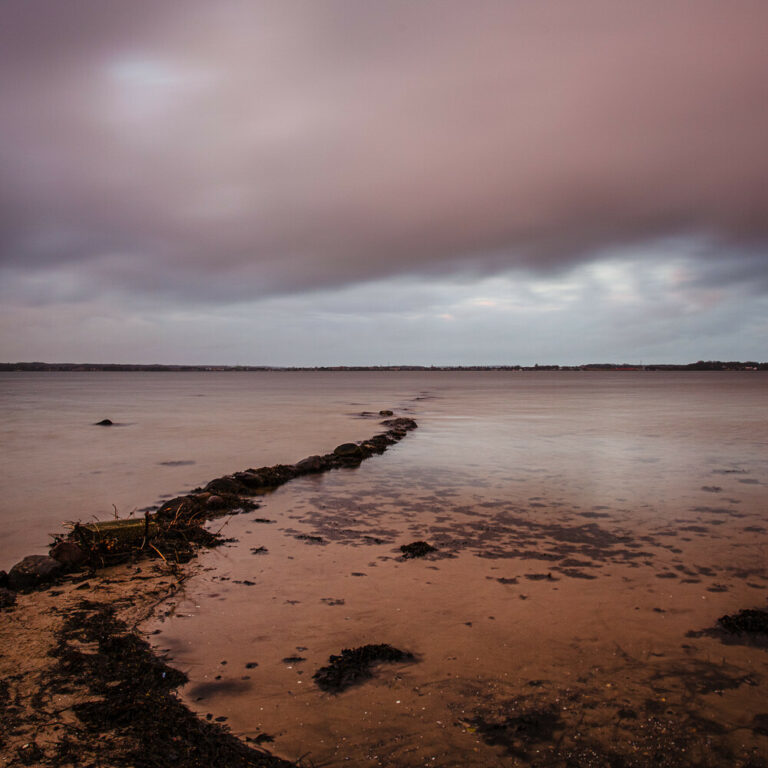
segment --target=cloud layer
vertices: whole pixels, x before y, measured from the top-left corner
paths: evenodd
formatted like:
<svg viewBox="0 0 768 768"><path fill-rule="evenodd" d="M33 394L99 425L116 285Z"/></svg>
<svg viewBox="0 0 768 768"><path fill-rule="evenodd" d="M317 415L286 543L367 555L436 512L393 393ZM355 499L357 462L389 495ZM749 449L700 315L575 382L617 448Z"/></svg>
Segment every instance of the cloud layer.
<svg viewBox="0 0 768 768"><path fill-rule="evenodd" d="M547 275L600 259L625 244L685 233L700 236L697 278L704 283L747 282L767 288L768 182L768 94L766 90L768 5L763 2L480 2L164 2L5 0L0 9L0 226L4 283L32 303L84 300L107 289L211 302L236 301L408 274L500 273L514 267Z"/></svg>

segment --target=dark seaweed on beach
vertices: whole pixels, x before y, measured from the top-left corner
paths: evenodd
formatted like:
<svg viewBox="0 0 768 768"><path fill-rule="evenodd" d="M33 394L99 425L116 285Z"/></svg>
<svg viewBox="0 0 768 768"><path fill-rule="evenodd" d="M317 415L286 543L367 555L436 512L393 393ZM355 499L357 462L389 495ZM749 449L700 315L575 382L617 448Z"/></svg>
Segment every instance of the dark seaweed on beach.
<svg viewBox="0 0 768 768"><path fill-rule="evenodd" d="M230 734L223 726L200 719L183 705L171 692L187 680L185 674L170 667L153 653L148 644L115 618L113 606L83 600L65 621L52 654L58 662L50 673L50 693L68 693L74 688L86 688L92 699L72 707L79 723L57 746L58 754L48 756L56 766L77 756L76 763L147 768L173 765L182 768L206 768L210 766L279 768L294 765L260 750L251 748Z"/></svg>
<svg viewBox="0 0 768 768"><path fill-rule="evenodd" d="M376 664L382 662L413 662L417 660L412 653L400 650L388 644L373 644L351 649L343 649L340 655L330 655L328 665L320 668L314 673L313 678L318 686L324 691L331 693L339 693L356 684L372 678L373 674L371 668Z"/></svg>
<svg viewBox="0 0 768 768"><path fill-rule="evenodd" d="M768 612L759 610L748 609L742 610L737 614L721 616L718 620L719 625L727 632L734 634L739 634L743 633L752 634L764 634L768 635Z"/></svg>
<svg viewBox="0 0 768 768"><path fill-rule="evenodd" d="M686 633L686 637L712 637L716 638L726 645L740 645L768 649L768 612L755 609L746 609L734 614L721 616L714 627L702 630L692 630Z"/></svg>
<svg viewBox="0 0 768 768"><path fill-rule="evenodd" d="M499 721L491 721L478 717L470 721L484 742L490 745L504 747L508 754L522 758L526 757L531 746L552 741L556 730L562 728L563 724L555 706L508 716Z"/></svg>
<svg viewBox="0 0 768 768"><path fill-rule="evenodd" d="M403 553L403 557L406 559L418 558L423 557L432 552L437 551L436 548L424 541L417 541L406 545L402 545L400 549Z"/></svg>

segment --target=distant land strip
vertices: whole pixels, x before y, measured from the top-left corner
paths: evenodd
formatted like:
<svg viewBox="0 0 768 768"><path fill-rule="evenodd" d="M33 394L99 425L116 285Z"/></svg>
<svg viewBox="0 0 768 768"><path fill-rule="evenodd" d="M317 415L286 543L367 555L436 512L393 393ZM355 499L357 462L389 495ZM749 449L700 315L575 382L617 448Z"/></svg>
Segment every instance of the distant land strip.
<svg viewBox="0 0 768 768"><path fill-rule="evenodd" d="M639 364L617 363L593 363L578 365L458 365L454 366L386 365L365 366L361 365L309 366L193 365L139 364L115 363L108 364L92 363L56 363L32 362L0 363L0 371L45 372L137 371L142 372L178 372L243 371L250 372L277 371L505 371L716 371L768 371L768 362L742 361L699 361L686 364Z"/></svg>

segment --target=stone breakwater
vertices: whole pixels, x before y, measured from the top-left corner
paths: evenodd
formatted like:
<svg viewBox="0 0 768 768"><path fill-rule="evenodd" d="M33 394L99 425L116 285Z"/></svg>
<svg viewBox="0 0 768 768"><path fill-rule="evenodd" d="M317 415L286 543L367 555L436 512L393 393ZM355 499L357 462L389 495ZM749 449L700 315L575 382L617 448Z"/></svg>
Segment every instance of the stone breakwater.
<svg viewBox="0 0 768 768"><path fill-rule="evenodd" d="M205 529L204 522L259 506L254 498L292 479L307 474L354 466L395 444L418 425L410 418L391 418L380 423L387 429L360 443L344 443L328 454L308 457L294 464L252 468L212 480L205 486L146 511L144 518L79 524L53 544L49 555L28 555L7 574L0 572L0 647L0 708L5 728L0 729L0 765L74 766L78 765L175 766L182 768L288 768L294 764L274 756L259 746L259 739L236 739L223 724L200 719L175 696L175 689L188 679L155 653L135 629L163 600L178 590L191 572L181 565L191 559L199 548L223 543L223 538ZM368 675L371 663L392 660L380 650L368 652L343 679Z"/></svg>
<svg viewBox="0 0 768 768"><path fill-rule="evenodd" d="M200 546L213 547L225 542L221 536L207 530L203 525L212 519L257 508L254 498L300 476L343 468L354 468L367 458L382 453L418 426L412 418L396 417L379 422L386 430L358 443L343 443L327 454L310 456L290 465L281 464L247 469L216 478L187 494L167 501L157 508L146 510L144 517L74 525L67 534L55 536L48 555L29 555L13 566L8 574L0 571L0 608L13 605L16 592L45 588L68 573L104 567L143 558L162 558L165 562L182 563L189 561Z"/></svg>

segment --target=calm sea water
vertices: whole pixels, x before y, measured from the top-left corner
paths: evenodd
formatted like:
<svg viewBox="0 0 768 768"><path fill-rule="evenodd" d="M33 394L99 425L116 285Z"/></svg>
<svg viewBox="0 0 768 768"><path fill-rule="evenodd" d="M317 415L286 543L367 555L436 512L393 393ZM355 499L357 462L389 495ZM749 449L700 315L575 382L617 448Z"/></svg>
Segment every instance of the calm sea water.
<svg viewBox="0 0 768 768"><path fill-rule="evenodd" d="M223 373L4 373L0 374L0 436L4 455L0 468L0 568L31 552L44 551L48 533L60 531L61 522L129 514L225 473L251 466L293 462L306 455L328 451L341 441L361 439L376 431L375 425L356 416L363 410L407 409L423 423L414 460L418 471L460 471L482 476L500 456L523 475L545 471L566 492L598 498L605 488L621 486L628 497L642 491L644 502L663 496L670 484L685 480L704 461L750 468L764 463L768 428L768 391L766 377L749 373L586 373L386 372L313 373L302 372ZM107 428L92 425L105 417L119 425Z"/></svg>

